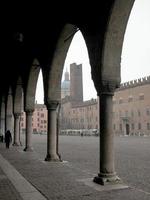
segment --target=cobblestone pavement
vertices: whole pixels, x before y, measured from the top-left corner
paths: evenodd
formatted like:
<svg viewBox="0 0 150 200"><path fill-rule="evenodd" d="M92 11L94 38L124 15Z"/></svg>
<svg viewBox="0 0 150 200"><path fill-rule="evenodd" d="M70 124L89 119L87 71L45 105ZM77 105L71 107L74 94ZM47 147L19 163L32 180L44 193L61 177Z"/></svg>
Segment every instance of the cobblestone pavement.
<svg viewBox="0 0 150 200"><path fill-rule="evenodd" d="M86 180L92 179L98 172L99 164L99 146L99 137L87 137L61 136L59 141L60 145L59 151L63 160L68 162L55 163L45 162L44 159L46 155L46 136L35 135L37 136L33 136L33 142L34 152L25 152L22 150L24 146L20 147L11 147L9 153L0 143L0 151L4 158L6 159L33 185L48 199L71 200L105 200L109 199L114 200L150 200L150 153L149 149L150 145L150 137L145 138L143 137L119 137L115 138L116 166L116 170L118 174L129 188L116 190L103 191L99 191L92 187L89 187Z"/></svg>

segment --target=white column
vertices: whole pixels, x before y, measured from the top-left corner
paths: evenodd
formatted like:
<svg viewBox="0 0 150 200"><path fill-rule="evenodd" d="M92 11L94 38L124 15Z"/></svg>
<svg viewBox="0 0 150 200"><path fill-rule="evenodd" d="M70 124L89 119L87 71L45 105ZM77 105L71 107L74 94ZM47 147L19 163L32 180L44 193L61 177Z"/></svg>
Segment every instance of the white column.
<svg viewBox="0 0 150 200"><path fill-rule="evenodd" d="M59 103L57 102L51 102L47 105L48 113L48 119L47 123L48 121L47 137L47 155L45 159L45 161L60 161L60 160L57 150L57 136L58 138L57 131L57 108Z"/></svg>
<svg viewBox="0 0 150 200"><path fill-rule="evenodd" d="M22 114L18 113L15 113L14 116L14 141L13 145L15 146L19 146L20 145L19 136L20 132L19 134L20 128L20 115Z"/></svg>
<svg viewBox="0 0 150 200"><path fill-rule="evenodd" d="M113 114L113 105L112 98L114 93L112 91L106 90L105 92L101 92L100 95L100 108L99 112L100 116L100 171L97 177L94 178L94 182L104 185L110 183L116 183L120 182L120 180L116 174L115 170L114 161L114 138L112 122Z"/></svg>
<svg viewBox="0 0 150 200"><path fill-rule="evenodd" d="M26 133L25 137L26 135L25 142L25 147L24 151L33 151L33 149L31 145L33 144L31 144L32 138L32 120L33 110L29 110L25 111L26 113Z"/></svg>

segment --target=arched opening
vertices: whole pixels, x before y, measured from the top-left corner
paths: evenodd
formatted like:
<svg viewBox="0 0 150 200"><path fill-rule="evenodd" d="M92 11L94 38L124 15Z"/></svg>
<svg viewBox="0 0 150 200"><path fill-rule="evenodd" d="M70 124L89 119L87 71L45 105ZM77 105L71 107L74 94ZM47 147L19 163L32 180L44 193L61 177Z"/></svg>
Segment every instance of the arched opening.
<svg viewBox="0 0 150 200"><path fill-rule="evenodd" d="M45 105L44 104L44 94L43 83L42 70L40 70L37 83L35 98L35 110L33 114L33 133L36 134L44 135L47 134L47 109Z"/></svg>
<svg viewBox="0 0 150 200"><path fill-rule="evenodd" d="M150 30L150 25L149 21L150 17L150 2L147 0L142 1L136 0L133 5L128 21L125 32L123 43L121 59L121 85L119 89L115 92L114 99L114 114L113 121L115 129L114 131L116 135L122 136L122 137L116 137L115 143L116 155L116 160L122 160L116 164L118 173L123 180L133 186L134 184L133 180L136 175L134 174L140 174L137 180L138 184L135 186L144 190L148 190L147 188L145 189L142 184L142 177L145 177L145 182L149 182L147 176L143 170L142 174L140 170L137 166L139 165L134 158L138 157L140 164L144 158L145 159L144 149L142 148L146 141L145 136L150 136L149 127L149 123L150 97L149 93L150 89L150 70L149 66L150 48L150 42L149 38ZM120 168L121 162L126 164L126 169L122 171ZM130 160L133 160L132 167L128 162L129 158L125 156L130 153ZM135 173L131 174L130 178L127 176L128 172L133 170ZM120 156L120 152L122 152L122 157ZM148 163L145 164L144 168ZM128 136L130 137L124 137L124 136Z"/></svg>
<svg viewBox="0 0 150 200"><path fill-rule="evenodd" d="M149 24L150 14L149 10L150 8L150 2L147 0L145 0L141 2L140 0L136 0L131 11L127 25L124 38L122 51L121 70L121 82L123 83L129 81L130 81L150 75L149 60L150 44L149 40L150 30L150 22Z"/></svg>
<svg viewBox="0 0 150 200"><path fill-rule="evenodd" d="M88 53L85 41L79 29L75 34L69 47L66 58L64 64L61 85L61 101L60 124L60 151L63 159L71 162L76 165L79 153L77 146L80 146L80 153L81 157L80 164L78 162L78 166L83 170L87 170L92 171L92 162L95 166L95 160L90 163L88 157L87 151L88 151L88 143L95 143L95 147L98 153L98 141L96 137L98 132L99 123L98 110L98 104L97 95L92 78L91 73L91 66L90 66ZM87 164L85 167L85 160L87 160ZM70 149L71 153L68 153L68 149ZM74 155L73 157L70 155Z"/></svg>
<svg viewBox="0 0 150 200"><path fill-rule="evenodd" d="M83 37L81 31L78 31L74 36L71 43L65 60L63 72L62 78L62 82L65 78L65 72L68 71L70 76L70 64L74 63L78 64L76 65L82 64L83 89L83 101L89 100L93 98L97 98L97 96L95 88L92 80L91 73L91 66L90 66L88 54L87 49L84 38ZM75 65L74 67L76 67Z"/></svg>
<svg viewBox="0 0 150 200"><path fill-rule="evenodd" d="M116 128L114 132L120 135L126 135L127 133L126 129L127 124L131 127L128 131L128 135L149 135L149 131L147 128L147 124L149 123L149 119L145 115L146 111L144 110L149 110L150 105L146 103L149 98L148 94L149 88L148 88L150 72L149 64L150 48L149 36L150 32L150 25L149 21L150 15L149 11L150 7L150 3L148 0L144 0L144 3L138 0L134 2L134 3L130 14L125 32L122 50L121 71L121 86L119 90L115 93L114 100L114 124ZM141 127L139 128L138 124L141 124Z"/></svg>

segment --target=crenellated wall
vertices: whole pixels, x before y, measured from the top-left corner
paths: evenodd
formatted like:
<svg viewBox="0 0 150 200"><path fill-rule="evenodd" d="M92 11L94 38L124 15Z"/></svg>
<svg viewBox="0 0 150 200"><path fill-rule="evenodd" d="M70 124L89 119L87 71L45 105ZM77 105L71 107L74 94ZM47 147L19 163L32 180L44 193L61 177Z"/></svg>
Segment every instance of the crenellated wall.
<svg viewBox="0 0 150 200"><path fill-rule="evenodd" d="M122 90L135 87L147 84L150 84L150 76L146 76L148 77L145 77L134 80L128 82L122 83L118 89L116 91Z"/></svg>

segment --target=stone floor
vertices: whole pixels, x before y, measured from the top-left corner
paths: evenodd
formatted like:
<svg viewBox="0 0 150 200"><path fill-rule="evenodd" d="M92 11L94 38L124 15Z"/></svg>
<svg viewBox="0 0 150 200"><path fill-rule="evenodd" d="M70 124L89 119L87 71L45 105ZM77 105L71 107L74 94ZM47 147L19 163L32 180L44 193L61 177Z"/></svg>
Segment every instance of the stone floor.
<svg viewBox="0 0 150 200"><path fill-rule="evenodd" d="M34 152L24 152L22 147L12 147L8 150L6 150L4 144L0 143L0 183L0 199L4 200L8 199L11 200L16 199L23 200L21 199L42 200L46 199L55 200L104 200L110 199L113 200L150 200L150 190L149 192L150 184L149 179L145 178L146 183L143 182L144 176L141 181L144 186L140 186L139 179L139 173L133 182L128 181L129 184L124 184L129 187L122 189L115 189L112 187L108 187L100 186L92 182L93 177L96 175L94 165L89 165L85 157L84 164L79 152L84 146L85 154L88 158L88 152L91 152L90 156L92 155L92 151L95 151L96 139L91 138L86 138L80 141L80 138L66 138L62 137L60 143L60 149L67 154L68 153L67 161L61 162L45 162L43 158L45 146L45 137L33 136L33 140ZM132 153L136 160L138 160L136 153L136 149L141 147L136 147L139 141L137 143L132 137L129 141L125 138L121 144L120 140L116 149L116 153L120 147L119 156L117 152L117 158L121 158L121 154L123 155L124 146L131 150L128 146L132 139ZM147 159L143 158L143 163L141 163L142 170L148 170L149 166L145 166L144 162L147 163ZM143 151L147 150L147 140L142 142L144 150ZM127 160L133 164L131 158L126 151ZM73 149L79 154L77 155L73 155L69 157L70 153L74 154ZM121 166L117 161L118 165L117 167L121 174ZM126 174L124 177L125 172L123 168L122 173L125 181ZM67 145L68 141L72 141L72 144ZM123 164L128 166L129 163L124 163ZM130 175L131 171L126 173ZM97 163L95 163L95 164L97 168ZM142 169L144 165L145 169ZM146 145L143 143L146 142ZM87 145L88 149L86 150ZM144 155L150 157L148 155Z"/></svg>

